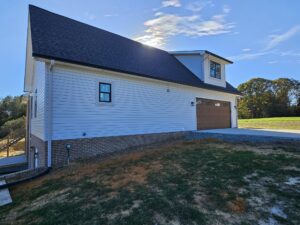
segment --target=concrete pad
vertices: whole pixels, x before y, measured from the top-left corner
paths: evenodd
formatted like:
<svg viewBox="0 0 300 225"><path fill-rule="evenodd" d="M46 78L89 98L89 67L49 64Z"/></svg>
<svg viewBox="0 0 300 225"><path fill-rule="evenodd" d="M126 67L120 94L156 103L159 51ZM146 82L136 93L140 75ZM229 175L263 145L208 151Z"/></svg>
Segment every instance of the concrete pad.
<svg viewBox="0 0 300 225"><path fill-rule="evenodd" d="M2 188L4 189L0 189L0 206L2 206L12 203L12 200L8 189L6 188ZM7 183L3 180L0 180L0 186L5 184Z"/></svg>
<svg viewBox="0 0 300 225"><path fill-rule="evenodd" d="M203 133L221 134L230 135L237 135L256 136L270 137L279 138L300 139L300 130L282 130L262 129L253 129L235 128L229 128L225 129L220 129L204 130L198 131L196 132Z"/></svg>

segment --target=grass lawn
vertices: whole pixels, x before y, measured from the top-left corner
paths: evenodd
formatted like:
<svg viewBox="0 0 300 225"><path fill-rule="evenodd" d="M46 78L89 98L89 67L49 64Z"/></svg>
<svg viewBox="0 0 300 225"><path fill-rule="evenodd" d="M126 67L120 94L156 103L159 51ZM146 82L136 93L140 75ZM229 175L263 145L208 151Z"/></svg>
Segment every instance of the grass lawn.
<svg viewBox="0 0 300 225"><path fill-rule="evenodd" d="M165 224L210 224L300 224L300 148L293 143L289 144L264 144L256 145L223 143L211 141L203 141L183 142L150 149L143 153L133 153L104 161L94 159L88 162L80 162L59 170L54 170L48 175L26 183L17 185L11 189L13 204L0 208L0 224L114 224L118 225Z"/></svg>
<svg viewBox="0 0 300 225"><path fill-rule="evenodd" d="M300 130L300 117L274 117L273 118L269 118L249 119L239 119L238 123L240 128L256 128L275 129L285 129Z"/></svg>

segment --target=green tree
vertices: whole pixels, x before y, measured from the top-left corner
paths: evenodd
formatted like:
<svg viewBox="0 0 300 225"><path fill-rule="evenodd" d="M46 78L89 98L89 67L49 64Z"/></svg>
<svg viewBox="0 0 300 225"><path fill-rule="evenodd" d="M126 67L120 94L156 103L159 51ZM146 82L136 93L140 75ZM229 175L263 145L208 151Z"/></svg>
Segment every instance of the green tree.
<svg viewBox="0 0 300 225"><path fill-rule="evenodd" d="M7 121L16 119L26 115L26 97L22 96L18 96L12 97L13 96L8 96L0 100L0 127Z"/></svg>
<svg viewBox="0 0 300 225"><path fill-rule="evenodd" d="M272 81L273 89L275 97L276 95L275 101L272 108L273 112L273 116L283 116L291 114L293 114L292 109L291 111L293 103L297 103L294 101L296 100L295 95L297 91L295 86L297 82L297 81L291 79L285 78L279 78L279 79Z"/></svg>
<svg viewBox="0 0 300 225"><path fill-rule="evenodd" d="M252 113L248 106L247 101L244 99L240 99L238 102L238 112L239 118L243 119L252 118Z"/></svg>
<svg viewBox="0 0 300 225"><path fill-rule="evenodd" d="M244 108L248 108L249 112L248 116L250 116L250 118L257 118L270 116L268 110L266 110L272 103L274 96L272 90L272 82L269 80L261 78L254 78L238 86L238 90L243 93L243 97L240 102L241 103L243 107L244 113L246 109Z"/></svg>
<svg viewBox="0 0 300 225"><path fill-rule="evenodd" d="M240 118L259 118L263 117L284 116L300 116L300 82L296 80L292 79L285 78L281 78L274 80L269 80L261 78L254 78L238 86L238 90L242 92L243 96L239 103L238 109Z"/></svg>

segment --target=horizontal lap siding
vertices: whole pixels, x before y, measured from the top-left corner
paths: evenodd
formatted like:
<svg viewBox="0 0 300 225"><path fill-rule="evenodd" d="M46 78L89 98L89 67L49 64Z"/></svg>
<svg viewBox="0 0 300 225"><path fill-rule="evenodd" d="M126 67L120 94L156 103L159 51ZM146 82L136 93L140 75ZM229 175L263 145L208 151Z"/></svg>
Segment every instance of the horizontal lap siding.
<svg viewBox="0 0 300 225"><path fill-rule="evenodd" d="M191 106L191 101L195 101L195 97L210 98L234 102L236 98L232 95L213 91L208 91L191 87L148 79L142 79L134 77L106 74L103 72L93 72L86 70L80 70L70 67L55 66L53 73L53 139L56 140L97 137L158 133L163 132L185 131L196 130L196 107ZM97 101L98 89L97 82L103 82L112 83L112 104L99 104ZM169 87L170 92L166 92ZM84 132L87 136L82 136Z"/></svg>
<svg viewBox="0 0 300 225"><path fill-rule="evenodd" d="M31 134L32 134L39 138L43 140L45 140L45 117L46 109L45 111L46 91L46 81L45 83L46 77L46 70L45 63L37 61L36 60L35 64L33 80L33 90L32 88L33 96L32 109L31 130ZM37 88L37 116L35 119L34 114L34 109L35 91Z"/></svg>

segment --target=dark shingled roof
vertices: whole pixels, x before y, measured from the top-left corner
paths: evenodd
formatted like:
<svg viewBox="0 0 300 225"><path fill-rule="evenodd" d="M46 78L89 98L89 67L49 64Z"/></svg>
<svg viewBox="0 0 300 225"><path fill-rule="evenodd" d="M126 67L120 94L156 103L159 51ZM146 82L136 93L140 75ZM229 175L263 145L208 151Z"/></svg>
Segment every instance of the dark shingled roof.
<svg viewBox="0 0 300 225"><path fill-rule="evenodd" d="M31 5L29 7L33 56L62 61L87 66L132 74L139 76L172 82L197 87L209 89L236 94L240 93L228 83L226 88L206 84L196 76L172 55L165 51L155 48L146 46L140 43L118 35L74 20L45 10Z"/></svg>

